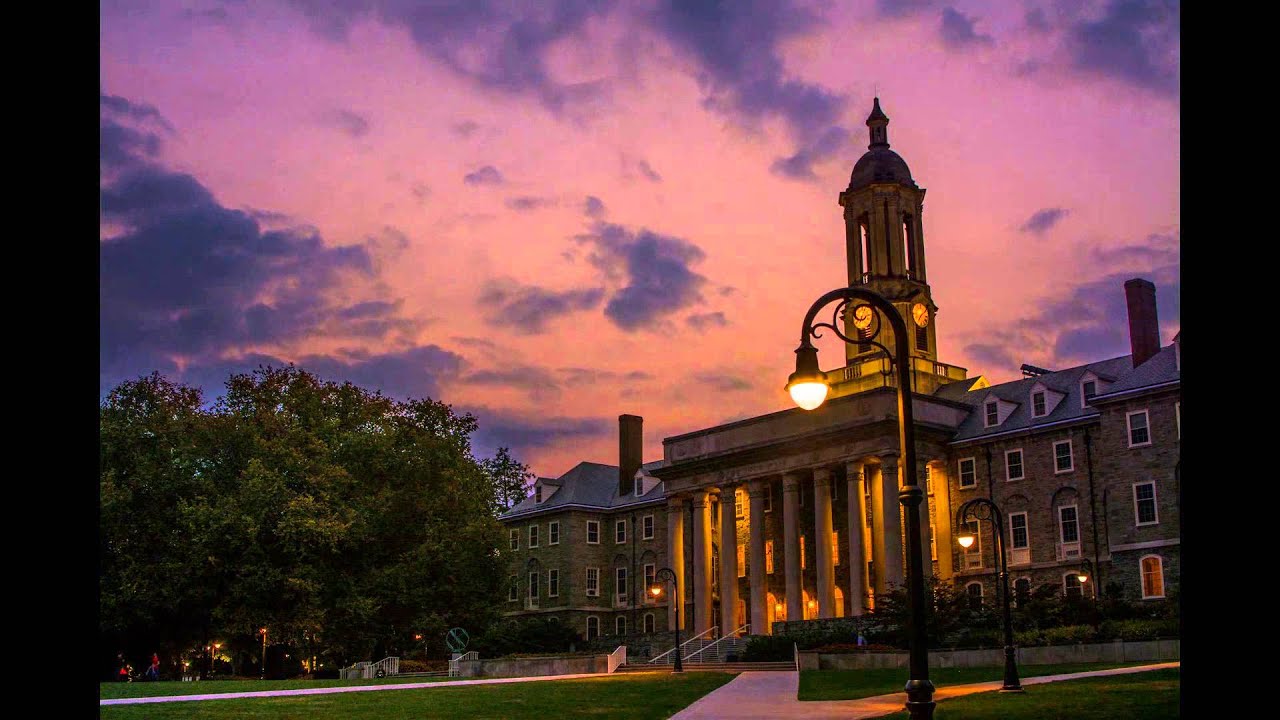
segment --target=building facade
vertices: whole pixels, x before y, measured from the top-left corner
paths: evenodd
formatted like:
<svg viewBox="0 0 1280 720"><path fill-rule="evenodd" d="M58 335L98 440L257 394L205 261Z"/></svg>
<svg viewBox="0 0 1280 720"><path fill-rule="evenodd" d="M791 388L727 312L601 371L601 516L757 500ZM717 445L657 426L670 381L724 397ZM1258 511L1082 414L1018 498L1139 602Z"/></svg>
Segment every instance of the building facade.
<svg viewBox="0 0 1280 720"><path fill-rule="evenodd" d="M557 480L539 479L534 495L502 517L514 533L558 521L571 547L534 547L513 557L513 583L545 582L553 563L578 593L544 607L544 595L509 595L513 613L554 613L591 638L610 620L614 631L681 628L692 633L769 634L775 621L860 615L906 576L904 521L898 495L903 478L897 427L896 382L911 383L918 477L927 487L918 527L932 559L924 571L963 586L975 603L994 596L996 561L989 522L979 524L978 542L966 551L957 546L956 510L969 498L989 497L1003 509L1010 574L1021 597L1045 584L1082 596L1113 583L1132 599L1161 603L1177 585L1179 560L1180 341L1160 345L1153 284L1137 278L1125 284L1133 353L1056 371L1023 365L1024 379L996 385L937 359L937 307L928 280L922 218L924 193L887 140L888 119L876 100L867 122L871 142L838 200L843 209L849 286L869 287L893 303L908 323L912 365L893 373L882 351L870 343L847 343L843 367L826 372L831 399L815 410L789 409L664 439L664 459L640 466L638 421L620 420L620 464L616 467L584 463ZM631 601L637 569L618 574L630 557L649 558L655 567L670 566L678 577L678 603ZM635 516L653 517L653 538L598 547L586 538L593 520L609 533ZM850 338L877 318L842 317ZM1077 576L1087 557L1095 572L1082 587ZM591 568L599 568L598 585L587 585Z"/></svg>

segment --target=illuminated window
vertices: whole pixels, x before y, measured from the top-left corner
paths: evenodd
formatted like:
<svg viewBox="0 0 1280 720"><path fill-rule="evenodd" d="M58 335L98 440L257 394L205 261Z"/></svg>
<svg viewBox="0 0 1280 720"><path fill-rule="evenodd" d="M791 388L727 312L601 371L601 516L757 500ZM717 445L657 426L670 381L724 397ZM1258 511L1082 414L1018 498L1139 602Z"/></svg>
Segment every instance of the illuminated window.
<svg viewBox="0 0 1280 720"><path fill-rule="evenodd" d="M1152 444L1148 425L1148 412L1144 410L1127 413L1127 417L1129 437L1129 447L1135 447L1148 445Z"/></svg>
<svg viewBox="0 0 1280 720"><path fill-rule="evenodd" d="M736 559L737 577L745 577L746 573L745 550L745 545L738 544L737 547Z"/></svg>
<svg viewBox="0 0 1280 720"><path fill-rule="evenodd" d="M774 545L772 540L767 540L765 544L765 554L766 574L774 574Z"/></svg>
<svg viewBox="0 0 1280 720"><path fill-rule="evenodd" d="M976 463L975 458L964 458L959 461L959 486L962 488L971 488L976 486Z"/></svg>
<svg viewBox="0 0 1280 720"><path fill-rule="evenodd" d="M744 518L743 498L744 493L740 490L735 490L734 494L735 512L735 518Z"/></svg>
<svg viewBox="0 0 1280 720"><path fill-rule="evenodd" d="M1156 554L1141 558L1140 565L1142 580L1143 599L1160 598L1164 597L1162 558Z"/></svg>
<svg viewBox="0 0 1280 720"><path fill-rule="evenodd" d="M964 564L965 568L978 568L982 567L982 542L979 522L976 520L970 520L965 523L965 529L976 538L971 547L965 549L964 556Z"/></svg>
<svg viewBox="0 0 1280 720"><path fill-rule="evenodd" d="M805 569L807 564L805 549L806 549L805 542L805 535L799 535L799 541L800 559L801 569Z"/></svg>
<svg viewBox="0 0 1280 720"><path fill-rule="evenodd" d="M560 525L559 521L553 521L549 523L549 545L555 545L559 544L559 529Z"/></svg>
<svg viewBox="0 0 1280 720"><path fill-rule="evenodd" d="M1061 473L1074 471L1072 445L1071 440L1056 442L1053 444L1055 460L1055 473Z"/></svg>
<svg viewBox="0 0 1280 720"><path fill-rule="evenodd" d="M1135 518L1136 526L1158 524L1158 517L1156 499L1155 482L1135 483L1133 487L1135 510Z"/></svg>
<svg viewBox="0 0 1280 720"><path fill-rule="evenodd" d="M600 532L599 525L599 521L588 520L586 524L586 540L587 544L600 544L599 536Z"/></svg>
<svg viewBox="0 0 1280 720"><path fill-rule="evenodd" d="M832 536L832 565L839 565L840 561L839 542L839 531L833 531Z"/></svg>
<svg viewBox="0 0 1280 720"><path fill-rule="evenodd" d="M1006 459L1007 481L1014 481L1024 479L1023 462L1022 449L1006 451Z"/></svg>

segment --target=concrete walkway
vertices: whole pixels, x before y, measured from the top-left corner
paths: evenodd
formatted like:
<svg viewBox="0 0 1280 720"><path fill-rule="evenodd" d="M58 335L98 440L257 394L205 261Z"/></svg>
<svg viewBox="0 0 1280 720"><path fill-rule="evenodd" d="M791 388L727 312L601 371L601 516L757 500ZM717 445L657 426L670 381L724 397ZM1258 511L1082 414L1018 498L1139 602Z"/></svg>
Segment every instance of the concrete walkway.
<svg viewBox="0 0 1280 720"><path fill-rule="evenodd" d="M874 718L904 710L906 697L903 692L852 700L830 701L798 701L799 673L794 671L744 672L732 681L718 688L675 715L671 720L728 720L735 719L768 720L774 719L799 720ZM1068 674L1041 676L1020 679L1023 686L1083 678L1134 673L1181 666L1179 661ZM1002 680L982 683L946 686L934 691L935 701L981 692L999 690Z"/></svg>
<svg viewBox="0 0 1280 720"><path fill-rule="evenodd" d="M268 691L236 692L133 698L105 699L100 700L100 706L233 699L317 695L339 693L417 689L545 681L587 678L603 676L607 673L590 673L584 674L512 678L503 678L373 685L363 686L344 686Z"/></svg>

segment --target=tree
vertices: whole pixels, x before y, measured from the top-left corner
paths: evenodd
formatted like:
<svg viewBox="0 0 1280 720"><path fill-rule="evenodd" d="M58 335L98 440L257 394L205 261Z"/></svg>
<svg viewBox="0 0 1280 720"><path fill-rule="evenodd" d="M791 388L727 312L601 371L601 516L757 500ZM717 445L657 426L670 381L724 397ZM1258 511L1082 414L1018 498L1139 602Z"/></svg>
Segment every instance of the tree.
<svg viewBox="0 0 1280 720"><path fill-rule="evenodd" d="M497 503L494 508L495 513L504 512L527 497L529 493L528 487L537 476L527 466L512 458L507 447L499 447L495 457L482 460L481 464L494 486Z"/></svg>

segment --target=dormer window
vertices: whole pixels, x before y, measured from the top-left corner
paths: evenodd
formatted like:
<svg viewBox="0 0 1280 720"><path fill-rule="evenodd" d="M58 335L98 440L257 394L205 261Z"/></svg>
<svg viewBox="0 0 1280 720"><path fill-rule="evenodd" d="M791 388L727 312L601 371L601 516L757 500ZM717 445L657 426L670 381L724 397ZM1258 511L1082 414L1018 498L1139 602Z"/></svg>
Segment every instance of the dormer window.
<svg viewBox="0 0 1280 720"><path fill-rule="evenodd" d="M985 427L991 427L998 424L998 402L994 400L986 402L985 409Z"/></svg>
<svg viewBox="0 0 1280 720"><path fill-rule="evenodd" d="M1105 390L1104 381L1092 372L1087 372L1081 377L1080 384L1081 407L1085 408L1091 405L1092 398Z"/></svg>
<svg viewBox="0 0 1280 720"><path fill-rule="evenodd" d="M1032 393L1032 405L1033 417L1043 417L1046 413L1045 393L1042 391Z"/></svg>
<svg viewBox="0 0 1280 720"><path fill-rule="evenodd" d="M1082 386L1082 393L1086 400L1087 401L1097 394L1096 381L1086 381Z"/></svg>
<svg viewBox="0 0 1280 720"><path fill-rule="evenodd" d="M644 495L644 483L643 476L635 478L635 490L634 494L638 497Z"/></svg>
<svg viewBox="0 0 1280 720"><path fill-rule="evenodd" d="M543 501L542 492L542 488L541 484L535 485L535 504L539 504Z"/></svg>

